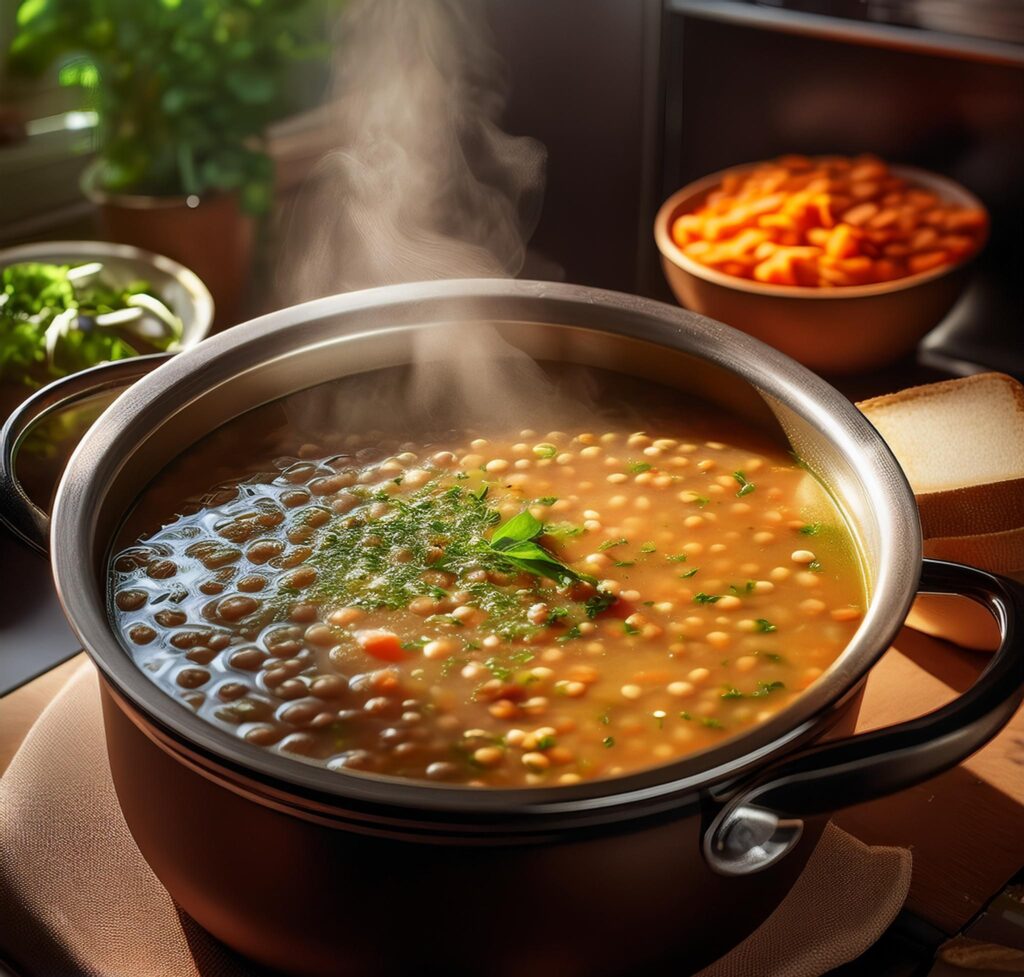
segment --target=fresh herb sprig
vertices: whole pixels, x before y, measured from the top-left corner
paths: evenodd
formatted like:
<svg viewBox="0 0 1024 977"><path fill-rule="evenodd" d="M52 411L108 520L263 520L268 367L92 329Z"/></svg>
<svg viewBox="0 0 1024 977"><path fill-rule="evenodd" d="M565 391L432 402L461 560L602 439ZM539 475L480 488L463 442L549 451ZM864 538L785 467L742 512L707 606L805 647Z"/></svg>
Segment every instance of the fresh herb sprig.
<svg viewBox="0 0 1024 977"><path fill-rule="evenodd" d="M580 581L596 584L596 579L573 569L538 544L535 540L544 533L544 525L528 511L524 510L496 528L485 544L492 553L497 555L512 567L536 576L553 579L563 586Z"/></svg>
<svg viewBox="0 0 1024 977"><path fill-rule="evenodd" d="M740 487L736 494L737 497L743 497L755 491L756 487L755 483L751 482L747 479L742 471L734 471L733 477Z"/></svg>

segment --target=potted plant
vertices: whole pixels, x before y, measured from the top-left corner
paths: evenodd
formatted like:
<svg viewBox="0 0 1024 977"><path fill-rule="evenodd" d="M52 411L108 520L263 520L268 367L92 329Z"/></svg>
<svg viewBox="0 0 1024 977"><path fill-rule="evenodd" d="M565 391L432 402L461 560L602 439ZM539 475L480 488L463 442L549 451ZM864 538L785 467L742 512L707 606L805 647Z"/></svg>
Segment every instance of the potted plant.
<svg viewBox="0 0 1024 977"><path fill-rule="evenodd" d="M289 73L296 61L323 57L329 48L324 41L327 9L337 0L32 0L22 0L9 56L16 71L38 74L58 59L65 60L61 81L83 85L98 116L98 158L86 172L83 190L97 204L102 233L107 237L174 258L194 270L213 291L222 323L232 319L246 284L254 246L255 220L270 207L274 167L261 142L266 126L286 112Z"/></svg>

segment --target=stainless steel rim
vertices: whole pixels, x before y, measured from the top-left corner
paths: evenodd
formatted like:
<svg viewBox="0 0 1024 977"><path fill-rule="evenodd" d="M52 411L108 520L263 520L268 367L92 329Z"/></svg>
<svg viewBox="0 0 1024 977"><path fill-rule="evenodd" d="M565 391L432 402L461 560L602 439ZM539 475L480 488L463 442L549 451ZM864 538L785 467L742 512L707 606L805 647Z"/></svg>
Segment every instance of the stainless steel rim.
<svg viewBox="0 0 1024 977"><path fill-rule="evenodd" d="M115 688L155 724L208 755L211 764L252 771L273 784L351 805L380 805L397 812L458 812L467 817L576 814L678 799L752 769L807 737L826 714L853 691L898 631L913 598L921 567L921 538L914 497L898 464L878 434L849 401L821 379L781 353L743 333L690 312L633 296L570 285L482 279L396 285L335 296L272 313L219 335L176 357L136 384L106 411L84 438L69 463L54 506L51 548L57 590L67 615L87 651ZM450 321L459 309L479 320L522 321L622 335L691 354L733 372L825 434L833 447L854 462L873 499L882 530L881 556L873 599L859 631L836 666L776 718L699 755L625 777L565 787L483 791L376 776L339 774L254 747L200 719L143 676L112 633L106 613L105 581L95 568L105 565L107 540L95 540L98 507L126 452L146 436L147 428L226 379L298 347L352 340Z"/></svg>

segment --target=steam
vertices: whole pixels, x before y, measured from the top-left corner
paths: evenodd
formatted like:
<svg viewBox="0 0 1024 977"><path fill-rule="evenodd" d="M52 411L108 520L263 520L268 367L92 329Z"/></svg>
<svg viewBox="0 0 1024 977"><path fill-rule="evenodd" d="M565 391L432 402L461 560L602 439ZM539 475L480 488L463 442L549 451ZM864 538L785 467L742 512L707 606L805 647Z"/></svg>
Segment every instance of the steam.
<svg viewBox="0 0 1024 977"><path fill-rule="evenodd" d="M302 195L288 235L280 289L287 301L300 301L342 291L388 284L446 278L514 276L523 266L527 241L540 215L546 151L536 139L504 133L500 126L509 81L492 41L482 0L353 0L340 23L340 46L334 81L332 124L341 144L321 161ZM485 322L461 323L419 338L412 353L413 368L400 378L362 387L364 409L353 412L352 399L322 394L306 400L300 421L315 413L335 428L376 427L380 416L393 416L400 407L430 431L460 426L470 419L489 426L540 423L557 398L549 377L527 356L507 343Z"/></svg>
<svg viewBox="0 0 1024 977"><path fill-rule="evenodd" d="M526 243L539 217L543 193L544 147L533 138L508 135L498 126L506 103L507 80L479 0L354 0L340 23L341 46L334 80L332 124L342 143L322 160L301 202L289 237L288 254L298 259L286 263L282 287L292 302L375 285L443 278L513 276L522 268Z"/></svg>

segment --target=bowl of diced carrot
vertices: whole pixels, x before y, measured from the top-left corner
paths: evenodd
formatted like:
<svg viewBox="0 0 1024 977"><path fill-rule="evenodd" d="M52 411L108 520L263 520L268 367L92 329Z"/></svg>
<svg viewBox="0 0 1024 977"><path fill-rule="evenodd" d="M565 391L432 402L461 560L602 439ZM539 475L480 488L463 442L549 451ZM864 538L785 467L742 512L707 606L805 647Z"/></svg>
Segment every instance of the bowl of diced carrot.
<svg viewBox="0 0 1024 977"><path fill-rule="evenodd" d="M655 235L668 281L680 304L757 336L815 370L834 374L858 372L884 366L907 354L951 309L967 283L970 261L985 244L990 219L982 203L965 188L947 178L913 167L888 164L874 156L820 157L789 156L718 172L684 187L665 202L655 220Z"/></svg>

